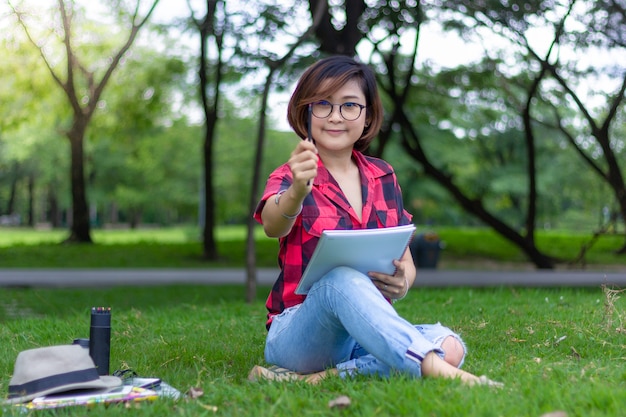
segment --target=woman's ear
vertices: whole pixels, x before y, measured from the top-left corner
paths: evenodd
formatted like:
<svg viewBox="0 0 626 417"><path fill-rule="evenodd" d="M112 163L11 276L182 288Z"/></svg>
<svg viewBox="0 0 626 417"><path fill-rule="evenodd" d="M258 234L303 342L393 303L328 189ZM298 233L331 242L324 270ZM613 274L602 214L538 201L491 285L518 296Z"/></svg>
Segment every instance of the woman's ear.
<svg viewBox="0 0 626 417"><path fill-rule="evenodd" d="M371 116L367 110L366 108L366 115L365 124L365 128L368 128L370 126L371 122Z"/></svg>

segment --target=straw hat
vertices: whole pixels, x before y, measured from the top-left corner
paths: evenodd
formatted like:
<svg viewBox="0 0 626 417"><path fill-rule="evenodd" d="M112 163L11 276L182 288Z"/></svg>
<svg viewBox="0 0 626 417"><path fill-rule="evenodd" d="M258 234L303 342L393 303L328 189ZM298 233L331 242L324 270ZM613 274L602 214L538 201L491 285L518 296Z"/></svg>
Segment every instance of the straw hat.
<svg viewBox="0 0 626 417"><path fill-rule="evenodd" d="M61 345L32 349L20 352L17 357L13 376L10 381L7 404L15 404L29 401L36 397L73 390L86 389L106 391L121 386L122 382L121 378L110 376L100 376L89 354L88 350L78 345Z"/></svg>

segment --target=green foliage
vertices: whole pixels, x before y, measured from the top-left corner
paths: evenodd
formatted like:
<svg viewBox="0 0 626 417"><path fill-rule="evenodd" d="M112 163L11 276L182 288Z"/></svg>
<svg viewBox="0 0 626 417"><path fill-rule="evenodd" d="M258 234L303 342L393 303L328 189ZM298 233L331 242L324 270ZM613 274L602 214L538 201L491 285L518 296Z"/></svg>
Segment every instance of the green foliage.
<svg viewBox="0 0 626 417"><path fill-rule="evenodd" d="M21 214L25 221L28 200L26 194L29 178L33 181L36 188L42 191L42 200L49 186L59 189L67 189L59 179L59 170L65 168L67 150L62 134L51 126L68 115L59 104L63 98L58 90L50 88L50 78L46 69L38 59L32 46L19 36L0 38L0 49L4 58L0 62L0 110L4 116L0 119L0 214ZM52 163L41 163L43 154ZM9 207L9 201L14 190L12 207Z"/></svg>
<svg viewBox="0 0 626 417"><path fill-rule="evenodd" d="M420 58L415 66L410 56L396 57L394 88L409 92L405 110L416 127L429 160L453 180L469 198L479 198L493 215L520 230L528 205L527 155L521 112L529 85L541 70L524 45L524 37L536 29L556 28L567 3L547 1L533 3L456 1L424 3L411 1L369 1L360 26L363 49L378 48L385 60L397 53L404 54L413 34L423 33L441 23L449 36L459 31L470 45L498 39L493 45L486 43L482 59L450 69ZM112 222L165 224L197 221L201 189L203 127L197 124L196 51L187 42L188 27L182 30L179 21L144 30L109 81L90 128L86 145L87 190L95 227ZM291 133L268 131L262 178L252 178L259 97L268 60L276 60L301 34L310 4L263 1L253 5L221 2L215 17L225 19L213 29L225 35L223 90L213 164L218 224L242 224L248 221L251 183L264 180L269 171L286 160L296 139ZM51 221L53 201L66 216L70 209L69 150L63 136L71 112L37 53L21 31L10 25L0 40L0 96L0 214L4 214L14 190L13 209L25 219L32 208L37 221ZM537 228L597 229L599 212L615 206L612 190L576 156L566 138L552 129L555 109L600 168L606 169L600 146L590 136L591 130L574 108L567 93L550 82L543 82L531 109L537 161ZM623 74L618 61L590 66L569 58L567 51L593 52L592 45L620 52L623 20L605 18L609 10L615 15L615 1L579 2L569 20L589 30L571 30L559 41L560 60L553 59L573 85L586 85L593 93L590 102L610 97L585 77L608 78L617 86ZM73 44L83 68L101 77L133 11L133 2L115 1L93 7L89 2L64 2L73 13L75 33ZM421 167L407 157L394 133L383 155L394 165L404 191L406 205L419 225L477 225L477 219L463 212L452 196L424 174ZM303 68L318 57L314 38L305 41L272 81L278 91L288 91ZM48 50L61 46L60 39L48 31L47 20L58 17L57 4L47 9L26 0L18 5L31 8L25 17L37 38L46 39ZM609 128L617 161L623 152L624 110L620 105ZM78 92L87 98L85 71L76 71ZM61 76L66 64L60 54L50 61ZM382 76L387 70L374 53L371 62ZM341 23L342 5L331 5L331 14ZM608 110L594 104L591 117L605 116ZM549 43L528 37L540 53ZM414 65L418 70L410 79L404 76ZM34 178L34 195L29 195L29 178ZM210 47L209 61L215 62L217 52Z"/></svg>
<svg viewBox="0 0 626 417"><path fill-rule="evenodd" d="M437 69L426 65L417 71L408 102L403 108L417 128L420 143L429 161L444 174L449 176L466 197L480 200L490 213L515 228L523 227L529 202L528 144L520 109L526 97L532 73L527 71L506 76L498 70L503 64L499 60L486 58L482 61L449 69ZM552 108L539 102L534 109L538 121L533 122L537 199L537 227L566 227L562 220L568 211L592 213L578 226L590 230L595 226L598 212L605 206L612 206L613 199L606 189L599 193L588 192L602 187L602 180L594 173L588 170L560 132L550 127ZM420 167L405 161L401 151L395 151L391 142L387 147L385 157L394 164L404 191L407 208L415 214L418 222L427 221L442 225L474 225L476 221L462 212L451 197L422 175Z"/></svg>
<svg viewBox="0 0 626 417"><path fill-rule="evenodd" d="M104 222L111 222L109 213L116 209L121 211L121 222L131 221L133 212L140 213L143 222L149 223L166 224L195 221L200 183L201 153L192 149L200 149L199 141L200 133L197 127L189 126L182 122L177 122L168 128L156 127L136 135L129 134L124 137L114 136L110 138L103 138L94 144L92 153L99 154L93 165L94 192L100 192L100 195L94 193L94 202L100 205L103 211L101 218ZM109 207L114 203L116 208Z"/></svg>
<svg viewBox="0 0 626 417"><path fill-rule="evenodd" d="M261 185L261 192L264 187L264 183L270 172L280 165L286 162L298 139L293 132L266 131L264 158L260 178L252 179L257 137L257 122L250 119L238 119L233 117L224 119L220 122L218 138L216 144L215 170L216 174L216 196L218 220L222 224L245 224L251 214L249 208L251 185L252 181L259 181Z"/></svg>

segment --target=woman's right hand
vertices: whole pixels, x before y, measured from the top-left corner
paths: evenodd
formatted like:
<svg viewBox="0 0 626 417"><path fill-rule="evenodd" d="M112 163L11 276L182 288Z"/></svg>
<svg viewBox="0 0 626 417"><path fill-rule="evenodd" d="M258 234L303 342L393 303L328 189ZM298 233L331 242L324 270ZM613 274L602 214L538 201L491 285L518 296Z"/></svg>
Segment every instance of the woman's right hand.
<svg viewBox="0 0 626 417"><path fill-rule="evenodd" d="M304 198L311 191L313 180L317 175L318 154L315 145L309 141L301 140L292 152L288 162L292 174L293 180L292 186L295 194L299 197Z"/></svg>
<svg viewBox="0 0 626 417"><path fill-rule="evenodd" d="M287 189L280 193L269 197L268 200L274 202L265 205L261 214L263 224L265 232L268 237L282 237L287 235L290 231L298 214L301 212L303 201L310 192L311 192L313 181L317 174L317 166L318 156L316 147L313 143L306 141L300 141L291 154L288 162L292 175L292 183Z"/></svg>

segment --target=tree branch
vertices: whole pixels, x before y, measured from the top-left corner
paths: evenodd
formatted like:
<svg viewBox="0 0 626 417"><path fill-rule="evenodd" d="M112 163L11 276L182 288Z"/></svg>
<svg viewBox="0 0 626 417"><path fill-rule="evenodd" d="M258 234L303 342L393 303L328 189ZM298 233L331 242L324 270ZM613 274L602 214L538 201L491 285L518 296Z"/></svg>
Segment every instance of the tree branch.
<svg viewBox="0 0 626 417"><path fill-rule="evenodd" d="M110 65L94 90L88 106L88 112L90 116L95 109L98 101L108 81L124 55L128 50L136 38L138 32L141 28L149 19L160 0L154 0L148 12L140 22L136 23L137 16L140 0L137 0L137 9L135 10L135 14L132 19L132 26L127 40L114 57ZM61 2L64 0L58 0Z"/></svg>
<svg viewBox="0 0 626 417"><path fill-rule="evenodd" d="M8 0L7 3L18 20L18 24L22 27L30 43L38 50L39 54L43 60L45 65L49 71L54 80L61 88L65 90L65 85L58 75L55 72L52 66L43 51L43 48L39 46L32 36L29 30L22 17L23 13L17 10L12 4L10 0Z"/></svg>

